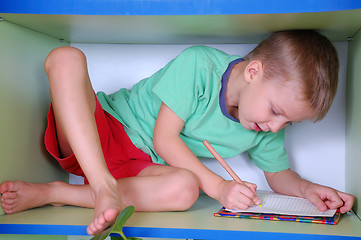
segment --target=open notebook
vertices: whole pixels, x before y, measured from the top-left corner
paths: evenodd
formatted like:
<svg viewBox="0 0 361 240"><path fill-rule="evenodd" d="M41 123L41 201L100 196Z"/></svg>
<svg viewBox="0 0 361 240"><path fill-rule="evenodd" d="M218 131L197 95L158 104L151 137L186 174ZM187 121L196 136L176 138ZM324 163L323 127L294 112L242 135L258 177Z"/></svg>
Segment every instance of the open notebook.
<svg viewBox="0 0 361 240"><path fill-rule="evenodd" d="M312 203L305 199L296 197L292 197L264 191L257 191L257 194L261 201L262 207L255 205L245 210L232 210L223 208L213 215L223 217L251 218L252 219L275 220L306 222L315 223L332 224L336 224L340 217L340 212L335 210L329 210L325 212L321 212Z"/></svg>

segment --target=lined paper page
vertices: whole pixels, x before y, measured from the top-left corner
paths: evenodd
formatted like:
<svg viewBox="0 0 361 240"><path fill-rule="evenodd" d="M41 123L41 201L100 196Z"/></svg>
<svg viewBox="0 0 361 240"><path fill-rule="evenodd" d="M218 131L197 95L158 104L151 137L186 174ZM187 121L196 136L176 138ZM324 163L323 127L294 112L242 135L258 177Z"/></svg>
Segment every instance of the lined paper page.
<svg viewBox="0 0 361 240"><path fill-rule="evenodd" d="M264 213L268 213L288 215L307 216L315 216L330 217L335 214L336 210L329 210L325 212L319 211L316 206L307 200L302 198L294 197L287 196L274 193L273 192L257 191L257 194L261 201L262 208L256 205L250 207L246 210L232 210L230 211L239 212Z"/></svg>

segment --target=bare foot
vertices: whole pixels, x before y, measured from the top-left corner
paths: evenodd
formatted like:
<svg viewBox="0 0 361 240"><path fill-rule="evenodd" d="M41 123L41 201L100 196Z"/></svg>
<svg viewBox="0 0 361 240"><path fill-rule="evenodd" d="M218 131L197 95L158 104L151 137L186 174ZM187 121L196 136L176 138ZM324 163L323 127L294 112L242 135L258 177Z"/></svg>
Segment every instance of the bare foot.
<svg viewBox="0 0 361 240"><path fill-rule="evenodd" d="M87 229L88 234L93 235L95 235L104 230L110 226L114 223L120 211L114 208L109 208L102 212L98 215L94 215L94 219L93 220L89 225Z"/></svg>
<svg viewBox="0 0 361 240"><path fill-rule="evenodd" d="M116 181L114 185L100 188L100 191L97 191L97 194L93 193L93 197L95 204L93 221L89 225L87 229L88 234L95 235L110 226L114 223L118 215L125 207L125 206L120 196L119 189L118 191Z"/></svg>
<svg viewBox="0 0 361 240"><path fill-rule="evenodd" d="M0 192L2 195L0 199L2 208L6 214L10 214L45 205L50 204L58 206L62 204L54 203L51 197L51 193L52 186L58 184L62 184L61 182L47 183L30 183L19 181L5 181L0 186Z"/></svg>
<svg viewBox="0 0 361 240"><path fill-rule="evenodd" d="M1 206L6 214L10 214L50 204L54 206L70 205L94 208L94 216L92 221L88 226L87 231L90 235L94 235L104 230L115 222L118 215L125 207L125 206L120 196L116 181L115 183L100 187L96 194L92 194L89 185L77 186L58 181L49 183L31 183L19 181L7 181L0 184L1 202ZM69 199L69 195L74 197L70 198Z"/></svg>

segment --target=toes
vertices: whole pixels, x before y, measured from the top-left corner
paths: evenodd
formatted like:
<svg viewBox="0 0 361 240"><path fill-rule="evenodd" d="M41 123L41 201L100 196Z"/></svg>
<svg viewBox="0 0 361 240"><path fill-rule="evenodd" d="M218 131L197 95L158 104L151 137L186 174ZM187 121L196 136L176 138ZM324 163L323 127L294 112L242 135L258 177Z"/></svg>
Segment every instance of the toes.
<svg viewBox="0 0 361 240"><path fill-rule="evenodd" d="M111 223L115 222L116 219L119 213L119 210L112 208L111 209L107 209L104 213L104 218L106 222Z"/></svg>
<svg viewBox="0 0 361 240"><path fill-rule="evenodd" d="M112 208L110 209L105 210L101 217L99 217L96 225L95 226L97 227L98 231L102 231L107 228L114 223L117 217L119 212L117 209Z"/></svg>
<svg viewBox="0 0 361 240"><path fill-rule="evenodd" d="M106 228L103 226L105 225L105 221L103 217L99 217L94 219L93 220L89 225L87 229L88 234L91 235L95 235Z"/></svg>
<svg viewBox="0 0 361 240"><path fill-rule="evenodd" d="M1 199L5 199L3 200L8 199L13 199L17 198L17 193L15 192L4 192L6 193L2 194Z"/></svg>
<svg viewBox="0 0 361 240"><path fill-rule="evenodd" d="M12 186L14 186L13 182L7 181L3 182L0 186L0 193L3 194L6 192L11 191L11 189L15 188Z"/></svg>
<svg viewBox="0 0 361 240"><path fill-rule="evenodd" d="M3 194L2 195L0 199L1 203L4 203L9 205L11 204L15 204L17 201L17 193L13 192L6 192Z"/></svg>
<svg viewBox="0 0 361 240"><path fill-rule="evenodd" d="M5 198L7 199L2 199L1 202L8 205L12 205L16 204L17 200L15 199L9 198Z"/></svg>
<svg viewBox="0 0 361 240"><path fill-rule="evenodd" d="M7 181L0 185L1 199L0 197L1 202L1 206L6 214L10 214L15 213L15 210L14 210L16 202L17 202L17 194L16 192L12 192L15 186L13 182Z"/></svg>
<svg viewBox="0 0 361 240"><path fill-rule="evenodd" d="M93 222L92 224L91 222L87 228L87 233L90 235L95 235L96 229Z"/></svg>
<svg viewBox="0 0 361 240"><path fill-rule="evenodd" d="M92 223L90 224L89 225L87 229L88 234L93 235L94 235L104 230L108 227L115 222L117 215L118 217L119 211L116 209L107 209L105 212L98 217L94 219Z"/></svg>
<svg viewBox="0 0 361 240"><path fill-rule="evenodd" d="M4 203L2 203L1 206L3 210L6 214L11 214L15 212L14 207L14 206L10 204L11 205Z"/></svg>
<svg viewBox="0 0 361 240"><path fill-rule="evenodd" d="M103 216L99 216L101 217L96 218L94 222L96 223L94 224L98 229L103 227L106 223L106 221L104 217Z"/></svg>
<svg viewBox="0 0 361 240"><path fill-rule="evenodd" d="M103 218L98 218L93 220L92 228L91 228L93 235L94 235L104 230L105 228L105 224L104 224L105 222Z"/></svg>
<svg viewBox="0 0 361 240"><path fill-rule="evenodd" d="M14 204L18 203L17 202L17 194L13 192L7 192L3 194L2 195L0 199L1 203L1 205L4 209L8 209L13 208Z"/></svg>

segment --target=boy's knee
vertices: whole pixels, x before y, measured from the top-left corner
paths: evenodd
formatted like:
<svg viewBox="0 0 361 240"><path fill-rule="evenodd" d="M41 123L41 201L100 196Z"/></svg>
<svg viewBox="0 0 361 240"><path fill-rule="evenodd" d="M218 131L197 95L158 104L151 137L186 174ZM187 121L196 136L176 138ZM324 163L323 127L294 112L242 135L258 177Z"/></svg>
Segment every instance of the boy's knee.
<svg viewBox="0 0 361 240"><path fill-rule="evenodd" d="M180 169L174 176L174 184L172 188L172 191L174 202L177 206L176 208L181 211L189 209L195 202L198 198L199 194L199 186L198 181L195 175L190 171L184 169Z"/></svg>
<svg viewBox="0 0 361 240"><path fill-rule="evenodd" d="M55 49L50 52L45 61L44 64L45 71L48 73L54 70L59 69L63 67L70 66L72 65L74 61L86 61L85 55L82 51L78 49L73 47L66 46L64 47L60 47Z"/></svg>

